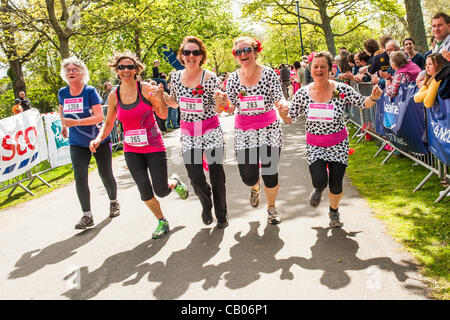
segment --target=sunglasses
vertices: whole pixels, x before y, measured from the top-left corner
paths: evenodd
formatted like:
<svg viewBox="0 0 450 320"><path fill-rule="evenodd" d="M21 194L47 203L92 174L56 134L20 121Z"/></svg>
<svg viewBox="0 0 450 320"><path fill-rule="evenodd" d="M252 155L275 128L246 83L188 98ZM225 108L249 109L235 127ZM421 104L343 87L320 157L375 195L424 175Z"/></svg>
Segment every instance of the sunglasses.
<svg viewBox="0 0 450 320"><path fill-rule="evenodd" d="M202 52L199 50L182 50L182 55L186 56L190 56L192 53L194 56L198 56L202 55Z"/></svg>
<svg viewBox="0 0 450 320"><path fill-rule="evenodd" d="M136 65L120 65L116 67L118 68L116 69L121 70L126 70L124 69L132 70L136 69Z"/></svg>
<svg viewBox="0 0 450 320"><path fill-rule="evenodd" d="M251 53L254 49L251 47L245 47L242 49L238 49L234 51L234 53L236 56L240 56L244 53L247 54Z"/></svg>

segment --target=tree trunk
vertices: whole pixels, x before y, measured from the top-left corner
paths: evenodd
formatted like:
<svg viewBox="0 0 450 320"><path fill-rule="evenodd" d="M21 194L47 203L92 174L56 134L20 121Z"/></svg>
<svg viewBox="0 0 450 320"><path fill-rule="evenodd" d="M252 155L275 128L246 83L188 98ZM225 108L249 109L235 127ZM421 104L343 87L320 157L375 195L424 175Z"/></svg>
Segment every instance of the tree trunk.
<svg viewBox="0 0 450 320"><path fill-rule="evenodd" d="M326 40L327 47L329 52L334 56L336 55L336 51L335 47L334 36L331 25L331 20L329 16L327 14L327 5L326 1L322 0L318 0L317 2L317 6L319 10L322 22L321 27L324 32Z"/></svg>
<svg viewBox="0 0 450 320"><path fill-rule="evenodd" d="M423 18L422 10L420 0L404 0L407 16L408 26L408 30L411 38L413 38L416 44L416 49L422 54L428 51L428 47Z"/></svg>
<svg viewBox="0 0 450 320"><path fill-rule="evenodd" d="M140 39L140 33L141 33L139 29L137 27L134 31L135 35L134 37L135 47L135 53L137 57L140 61L142 61L141 56L142 48L141 50Z"/></svg>
<svg viewBox="0 0 450 320"><path fill-rule="evenodd" d="M19 92L22 91L26 92L26 86L22 69L22 63L18 60L20 59L15 59L9 61L10 68L9 73L10 74L15 98L19 98Z"/></svg>
<svg viewBox="0 0 450 320"><path fill-rule="evenodd" d="M58 37L59 39L59 51L62 59L65 59L70 57L69 42L69 38L62 37Z"/></svg>

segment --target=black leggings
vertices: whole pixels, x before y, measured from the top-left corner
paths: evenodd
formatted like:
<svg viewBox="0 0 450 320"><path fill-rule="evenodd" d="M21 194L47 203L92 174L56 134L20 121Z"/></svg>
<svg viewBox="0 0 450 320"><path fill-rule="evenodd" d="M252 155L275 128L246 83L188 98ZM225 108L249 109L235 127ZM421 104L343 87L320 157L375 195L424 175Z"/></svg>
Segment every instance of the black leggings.
<svg viewBox="0 0 450 320"><path fill-rule="evenodd" d="M223 148L217 148L211 150L191 149L183 153L183 158L192 187L193 186L195 194L199 197L201 204L204 209L212 207L211 194L211 188L213 197L215 213L216 217L219 222L225 221L227 212L226 198L225 175L223 167L223 156L224 152ZM205 152L209 168L209 174L211 186L207 183L203 168L202 162L203 152Z"/></svg>
<svg viewBox="0 0 450 320"><path fill-rule="evenodd" d="M329 184L329 189L331 193L337 195L342 193L343 178L346 170L346 165L338 162L327 162L321 159L318 159L308 167L311 175L312 181L314 188L323 191L327 186L327 181ZM327 163L328 165L329 175L327 172Z"/></svg>
<svg viewBox="0 0 450 320"><path fill-rule="evenodd" d="M254 186L258 181L260 173L259 170L259 161L261 161L261 174L264 184L268 188L275 188L278 184L278 168L281 152L281 148L266 146L262 146L237 151L237 160L241 178L244 183L249 186Z"/></svg>
<svg viewBox="0 0 450 320"><path fill-rule="evenodd" d="M90 191L88 183L88 169L92 154L89 148L71 145L70 150L71 159L75 178L76 190L83 213L91 211L90 196ZM111 200L116 200L117 196L117 186L116 181L113 175L112 166L112 153L110 140L108 139L99 146L94 154L97 163L98 171L109 198Z"/></svg>
<svg viewBox="0 0 450 320"><path fill-rule="evenodd" d="M168 186L168 182L167 163L166 152L142 153L125 152L124 155L129 170L138 188L140 195L142 201L146 201L151 200L154 196L153 190L158 197L164 197L170 194L171 190ZM149 172L150 172L152 183L150 181Z"/></svg>

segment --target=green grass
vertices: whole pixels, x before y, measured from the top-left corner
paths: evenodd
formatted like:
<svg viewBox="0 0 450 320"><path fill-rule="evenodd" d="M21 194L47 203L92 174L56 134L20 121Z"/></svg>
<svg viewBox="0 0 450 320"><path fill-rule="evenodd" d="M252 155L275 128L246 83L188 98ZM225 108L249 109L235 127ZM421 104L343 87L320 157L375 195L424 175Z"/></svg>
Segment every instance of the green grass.
<svg viewBox="0 0 450 320"><path fill-rule="evenodd" d="M446 197L435 205L434 201L444 189L438 176L434 175L418 192L413 193L414 188L425 178L429 171L420 165L415 166L413 161L404 157L397 158L392 156L385 165L380 164L388 153L384 150L377 158L373 157L379 148L374 140L356 143L357 137L350 142L350 147L355 149L355 153L350 156L347 174L352 182L359 192L368 202L377 217L384 221L390 234L398 241L416 258L420 265L420 271L425 277L429 286L432 298L450 300L450 246L449 242L450 230L450 198ZM355 133L355 128L350 128L350 137Z"/></svg>
<svg viewBox="0 0 450 320"><path fill-rule="evenodd" d="M53 187L51 189L38 179L35 179L31 186L28 189L36 195L34 197L21 188L19 186L9 198L8 196L11 190L11 188L0 192L0 209L8 208L33 199L49 193L56 189L66 185L74 180L72 165L68 164L69 165L62 166L49 171L41 175L39 175ZM89 172L96 169L97 165L94 157L91 157ZM123 151L115 151L112 156L115 157L123 154ZM26 188L28 184L26 180L23 184Z"/></svg>

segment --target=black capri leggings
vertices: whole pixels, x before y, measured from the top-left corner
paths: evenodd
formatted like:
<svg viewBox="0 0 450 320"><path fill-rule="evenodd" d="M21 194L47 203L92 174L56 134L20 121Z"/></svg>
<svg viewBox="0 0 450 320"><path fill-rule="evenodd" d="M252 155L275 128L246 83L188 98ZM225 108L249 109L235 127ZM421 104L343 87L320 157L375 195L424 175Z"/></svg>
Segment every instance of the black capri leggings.
<svg viewBox="0 0 450 320"><path fill-rule="evenodd" d="M77 195L83 212L87 212L91 211L90 195L90 191L88 183L88 169L92 154L89 148L80 146L70 145L70 153L74 174ZM112 166L112 153L110 140L108 139L99 146L94 154L93 154L96 160L99 174L110 200L116 200L117 196L117 186L116 181L113 175Z"/></svg>
<svg viewBox="0 0 450 320"><path fill-rule="evenodd" d="M147 201L154 198L154 193L159 197L164 197L170 194L171 190L168 186L167 159L166 152L142 153L125 152L124 154L127 165L132 176L138 188L140 195L142 201ZM150 181L149 172L150 172L152 183Z"/></svg>
<svg viewBox="0 0 450 320"><path fill-rule="evenodd" d="M308 167L311 175L312 181L314 188L323 191L327 186L327 181L329 185L329 189L332 194L338 194L342 193L343 178L346 170L346 165L338 162L327 162L321 159L318 159ZM327 172L327 165L328 163L329 175Z"/></svg>
<svg viewBox="0 0 450 320"><path fill-rule="evenodd" d="M259 160L261 163L261 175L265 186L272 189L278 185L278 169L281 151L281 148L273 147L264 145L264 146L240 150L237 151L237 158L240 175L242 180L246 185L251 186L255 185L258 181L260 173L259 170Z"/></svg>

